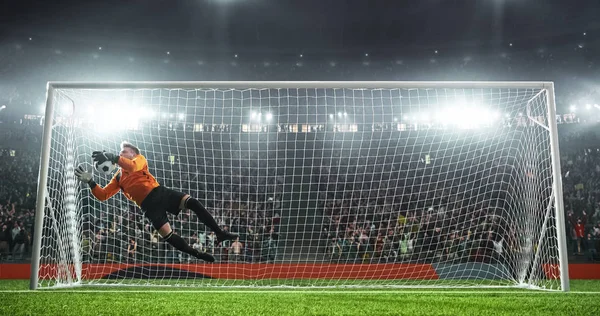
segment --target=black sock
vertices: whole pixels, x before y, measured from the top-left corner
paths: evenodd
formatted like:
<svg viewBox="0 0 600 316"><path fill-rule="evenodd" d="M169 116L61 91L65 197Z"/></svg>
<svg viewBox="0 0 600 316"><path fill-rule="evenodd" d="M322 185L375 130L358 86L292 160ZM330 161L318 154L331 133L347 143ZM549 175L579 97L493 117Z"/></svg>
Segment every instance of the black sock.
<svg viewBox="0 0 600 316"><path fill-rule="evenodd" d="M206 209L201 203L201 202L194 198L189 197L185 203L186 208L192 210L197 215L198 219L216 233L218 234L222 232L222 231L213 217Z"/></svg>
<svg viewBox="0 0 600 316"><path fill-rule="evenodd" d="M167 242L177 249L183 252L194 256L197 252L197 250L191 247L184 239L177 235L172 232L164 238Z"/></svg>

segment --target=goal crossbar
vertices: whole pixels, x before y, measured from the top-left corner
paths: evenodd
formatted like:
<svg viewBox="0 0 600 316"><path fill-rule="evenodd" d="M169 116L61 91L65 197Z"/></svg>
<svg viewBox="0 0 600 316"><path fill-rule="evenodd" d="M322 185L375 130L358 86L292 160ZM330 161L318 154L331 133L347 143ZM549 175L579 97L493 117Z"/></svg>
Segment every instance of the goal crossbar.
<svg viewBox="0 0 600 316"><path fill-rule="evenodd" d="M48 83L48 89L205 89L254 89L269 88L278 89L335 88L358 89L395 89L399 88L414 89L440 88L453 89L476 89L480 88L517 89L553 89L553 82L537 81L443 81L128 81L84 82L60 81L52 81Z"/></svg>

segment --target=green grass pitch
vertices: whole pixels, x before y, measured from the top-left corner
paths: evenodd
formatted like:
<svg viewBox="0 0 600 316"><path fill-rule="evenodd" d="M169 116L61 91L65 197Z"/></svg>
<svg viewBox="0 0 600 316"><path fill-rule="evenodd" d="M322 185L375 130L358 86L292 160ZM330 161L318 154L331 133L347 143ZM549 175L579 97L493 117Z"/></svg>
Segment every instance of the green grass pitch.
<svg viewBox="0 0 600 316"><path fill-rule="evenodd" d="M600 281L582 280L571 280L572 292L568 293L509 289L447 289L443 290L419 289L306 289L300 290L276 288L272 290L266 289L199 289L167 287L152 288L144 287L82 287L73 289L28 291L28 281L22 280L0 281L0 315L278 315L468 315L600 315Z"/></svg>

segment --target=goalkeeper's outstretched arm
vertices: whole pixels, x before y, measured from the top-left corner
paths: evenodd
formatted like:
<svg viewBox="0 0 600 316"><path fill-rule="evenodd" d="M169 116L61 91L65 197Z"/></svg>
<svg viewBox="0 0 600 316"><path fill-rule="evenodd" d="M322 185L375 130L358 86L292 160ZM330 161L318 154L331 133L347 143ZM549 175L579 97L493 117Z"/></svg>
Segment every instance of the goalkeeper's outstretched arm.
<svg viewBox="0 0 600 316"><path fill-rule="evenodd" d="M79 181L87 183L91 189L92 194L100 201L104 201L108 199L117 193L121 189L116 178L118 174L118 171L113 177L107 186L102 187L93 181L91 173L87 172L84 167L80 165L75 169L75 174Z"/></svg>

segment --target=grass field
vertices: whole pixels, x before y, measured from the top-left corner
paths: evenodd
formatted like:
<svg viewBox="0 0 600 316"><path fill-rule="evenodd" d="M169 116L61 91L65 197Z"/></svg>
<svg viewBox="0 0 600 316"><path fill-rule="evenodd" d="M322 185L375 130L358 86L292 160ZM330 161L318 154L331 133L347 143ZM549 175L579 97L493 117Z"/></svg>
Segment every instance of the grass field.
<svg viewBox="0 0 600 316"><path fill-rule="evenodd" d="M72 289L28 291L28 281L23 280L9 281L0 281L0 315L278 315L472 315L600 315L600 281L575 280L571 281L572 293L517 290L519 289L469 289L431 290L409 289L388 290L376 289L316 289L312 290L276 289L271 290L257 289L199 289L162 287L153 289L141 287L87 287Z"/></svg>

